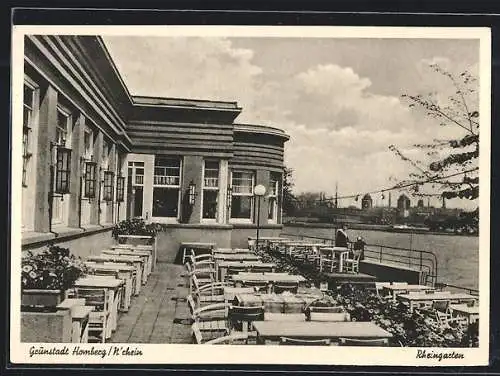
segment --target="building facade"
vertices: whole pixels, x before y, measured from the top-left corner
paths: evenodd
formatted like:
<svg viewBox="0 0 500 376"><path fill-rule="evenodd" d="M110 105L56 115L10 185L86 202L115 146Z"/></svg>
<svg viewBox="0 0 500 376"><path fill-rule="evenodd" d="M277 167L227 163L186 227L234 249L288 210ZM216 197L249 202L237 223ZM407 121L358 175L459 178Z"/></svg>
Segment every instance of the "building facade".
<svg viewBox="0 0 500 376"><path fill-rule="evenodd" d="M160 248L178 247L181 241L214 241L220 246L241 246L246 244L247 237L255 234L258 217L262 234L277 235L281 230L281 210L284 146L289 137L281 130L261 125L239 124L234 121L243 109L234 102L131 96L100 37L88 36L26 36L25 43L23 112L22 231L23 249L35 249L53 241L71 247L72 252L83 255L99 251L112 241L110 231L114 224L123 219L140 216L148 222L164 223L167 229L159 238ZM258 213L253 188L260 183L267 189Z"/></svg>

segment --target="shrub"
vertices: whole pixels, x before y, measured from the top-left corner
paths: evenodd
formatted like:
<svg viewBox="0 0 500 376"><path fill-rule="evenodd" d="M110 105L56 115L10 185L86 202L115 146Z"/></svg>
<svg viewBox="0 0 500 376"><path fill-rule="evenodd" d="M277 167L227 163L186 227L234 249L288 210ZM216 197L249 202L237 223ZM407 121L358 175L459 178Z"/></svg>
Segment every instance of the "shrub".
<svg viewBox="0 0 500 376"><path fill-rule="evenodd" d="M117 240L119 235L139 235L155 237L158 232L162 230L164 226L160 224L154 223L147 224L142 218L138 217L124 220L116 224L112 231L112 236Z"/></svg>
<svg viewBox="0 0 500 376"><path fill-rule="evenodd" d="M81 259L71 255L69 249L51 245L45 250L36 254L30 251L26 252L22 259L22 273L21 275L22 289L41 289L66 290L72 287L77 279L86 273L86 268Z"/></svg>

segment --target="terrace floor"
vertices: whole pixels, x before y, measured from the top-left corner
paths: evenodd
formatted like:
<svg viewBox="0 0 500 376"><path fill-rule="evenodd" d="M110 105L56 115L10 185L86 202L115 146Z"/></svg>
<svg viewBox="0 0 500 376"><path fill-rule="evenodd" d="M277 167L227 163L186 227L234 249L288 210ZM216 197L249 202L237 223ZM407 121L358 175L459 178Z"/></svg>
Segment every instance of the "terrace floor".
<svg viewBox="0 0 500 376"><path fill-rule="evenodd" d="M185 266L165 263L157 263L156 269L151 274L146 285L142 289L139 295L134 298L128 312L121 314L116 330L112 336L110 342L119 343L191 343L191 326L189 322L189 310L185 299L188 293L188 283L186 278L182 275L185 271Z"/></svg>

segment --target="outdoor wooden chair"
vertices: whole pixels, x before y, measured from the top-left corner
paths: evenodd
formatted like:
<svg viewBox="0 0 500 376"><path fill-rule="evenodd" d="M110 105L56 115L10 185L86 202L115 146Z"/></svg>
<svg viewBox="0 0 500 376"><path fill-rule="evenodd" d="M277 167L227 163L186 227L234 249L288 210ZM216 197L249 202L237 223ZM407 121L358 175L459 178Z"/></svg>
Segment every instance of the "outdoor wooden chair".
<svg viewBox="0 0 500 376"><path fill-rule="evenodd" d="M468 323L466 318L458 317L453 317L450 307L450 300L441 300L439 301L433 301L430 309L424 309L421 311L428 313L432 319L438 323L440 327L444 329L452 327L452 323L458 326L466 326Z"/></svg>
<svg viewBox="0 0 500 376"><path fill-rule="evenodd" d="M213 282L198 287L194 292L193 290L193 296L198 307L209 304L220 303L225 301L224 292L224 288L230 286L230 284L223 282Z"/></svg>
<svg viewBox="0 0 500 376"><path fill-rule="evenodd" d="M200 331L205 332L205 337L213 339L212 338L229 334L229 328L227 319L228 315L229 303L218 303L205 306L198 308L190 294L187 298L188 306L190 310L192 322L197 323Z"/></svg>
<svg viewBox="0 0 500 376"><path fill-rule="evenodd" d="M194 272L190 274L189 281L189 293L192 294L203 286L209 284L215 283L214 279L216 279L211 275L198 277L198 275Z"/></svg>
<svg viewBox="0 0 500 376"><path fill-rule="evenodd" d="M387 346L388 344L388 338L369 339L347 338L339 338L339 346L348 346L371 347L378 347Z"/></svg>
<svg viewBox="0 0 500 376"><path fill-rule="evenodd" d="M306 346L330 346L330 339L308 339L296 338L284 337L280 337L280 340L279 345L285 345Z"/></svg>
<svg viewBox="0 0 500 376"><path fill-rule="evenodd" d="M354 256L353 258L348 258L344 260L344 268L346 272L351 273L358 274L359 272L359 263L361 255L361 253L357 252Z"/></svg>
<svg viewBox="0 0 500 376"><path fill-rule="evenodd" d="M87 288L75 287L76 299L82 298L85 299L85 305L94 307L94 310L90 312L88 326L88 342L98 342L105 343L108 329L107 325L109 316L111 312L111 308L109 302L110 297L107 289L103 288Z"/></svg>
<svg viewBox="0 0 500 376"><path fill-rule="evenodd" d="M319 271L322 272L330 272L332 273L338 266L338 262L334 255L334 254L329 257L328 258L325 252L324 252L320 254L319 259Z"/></svg>
<svg viewBox="0 0 500 376"><path fill-rule="evenodd" d="M193 343L198 344L214 345L221 344L245 344L248 338L248 334L244 333L236 333L229 335L224 336L215 338L207 341L204 337L203 333L200 329L199 324L196 322L192 324L192 329Z"/></svg>
<svg viewBox="0 0 500 376"><path fill-rule="evenodd" d="M232 305L234 306L229 307L228 317L230 325L230 332L236 331L247 333L253 329L251 324L255 321L264 321L264 306L251 307L241 306L236 306Z"/></svg>
<svg viewBox="0 0 500 376"><path fill-rule="evenodd" d="M198 259L194 256L191 255L188 259L188 264L190 264L192 269L195 270L199 271L201 273L210 273L214 272L215 268L215 263L213 259L206 258ZM206 256L204 255L200 255L199 257Z"/></svg>

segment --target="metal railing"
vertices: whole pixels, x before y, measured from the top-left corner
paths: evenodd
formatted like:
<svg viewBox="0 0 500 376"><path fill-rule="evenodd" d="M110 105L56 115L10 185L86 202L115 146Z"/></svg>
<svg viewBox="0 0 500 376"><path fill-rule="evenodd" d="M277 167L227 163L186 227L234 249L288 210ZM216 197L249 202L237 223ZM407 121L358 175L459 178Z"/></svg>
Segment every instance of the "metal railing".
<svg viewBox="0 0 500 376"><path fill-rule="evenodd" d="M381 263L393 264L398 266L402 266L420 271L423 275L422 283L433 286L437 283L438 275L438 263L436 255L430 251L418 250L400 247L395 247L376 244L365 244L364 251L365 260L369 260ZM281 235L289 237L298 238L302 240L312 239L320 242L324 244L333 246L336 243L334 239L322 237L297 234L282 233ZM352 250L354 242L349 242L350 249Z"/></svg>
<svg viewBox="0 0 500 376"><path fill-rule="evenodd" d="M479 290L471 288L450 284L439 282L438 281L435 285L436 288L441 289L453 290L457 290L461 292L465 292L471 295L478 296L479 296Z"/></svg>

